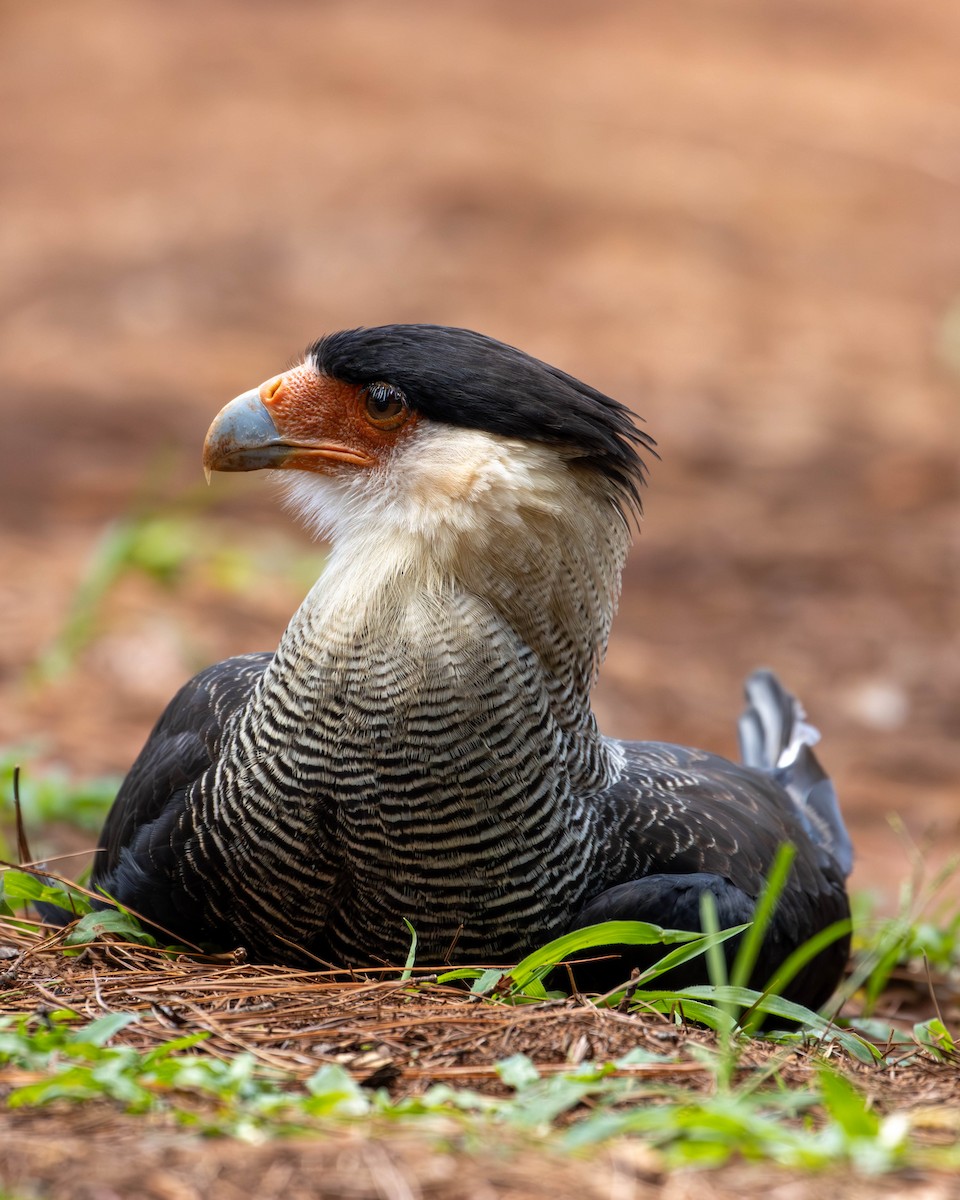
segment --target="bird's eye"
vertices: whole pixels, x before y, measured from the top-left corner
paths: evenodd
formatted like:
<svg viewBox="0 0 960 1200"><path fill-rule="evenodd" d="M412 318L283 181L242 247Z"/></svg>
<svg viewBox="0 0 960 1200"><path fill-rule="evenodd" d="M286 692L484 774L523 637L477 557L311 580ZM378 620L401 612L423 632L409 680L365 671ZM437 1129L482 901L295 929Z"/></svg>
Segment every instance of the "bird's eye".
<svg viewBox="0 0 960 1200"><path fill-rule="evenodd" d="M382 383L374 383L367 388L364 397L365 414L370 423L382 430L394 430L405 423L409 415L409 409L403 392L390 384Z"/></svg>

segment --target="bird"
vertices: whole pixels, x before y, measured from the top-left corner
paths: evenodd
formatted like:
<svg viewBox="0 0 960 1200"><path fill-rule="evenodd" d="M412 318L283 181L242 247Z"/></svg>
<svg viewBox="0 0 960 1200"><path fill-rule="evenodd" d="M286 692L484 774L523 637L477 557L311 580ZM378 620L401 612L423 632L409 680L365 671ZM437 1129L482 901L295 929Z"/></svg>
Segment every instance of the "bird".
<svg viewBox="0 0 960 1200"><path fill-rule="evenodd" d="M211 424L202 451L205 472L272 471L286 505L331 547L325 566L272 653L242 654L202 670L170 700L121 786L102 831L91 880L102 905L122 905L165 934L216 950L242 947L253 961L343 967L404 963L413 927L421 961L507 965L558 935L609 920L642 920L672 929L700 930L702 896L710 892L722 927L750 921L779 846L792 845L794 861L753 970L757 987L804 941L850 915L845 883L853 857L834 788L811 749L818 737L797 700L765 669L750 676L741 727L742 763L676 744L611 739L600 732L589 699L605 651L654 442L622 403L512 346L469 330L423 323L347 329L318 339L298 364L227 403ZM828 1000L845 968L849 938L841 935L798 973L783 994L813 1008ZM598 962L574 964L580 990L610 989L653 961L650 947L618 946ZM685 982L706 982L702 957L678 969Z"/></svg>

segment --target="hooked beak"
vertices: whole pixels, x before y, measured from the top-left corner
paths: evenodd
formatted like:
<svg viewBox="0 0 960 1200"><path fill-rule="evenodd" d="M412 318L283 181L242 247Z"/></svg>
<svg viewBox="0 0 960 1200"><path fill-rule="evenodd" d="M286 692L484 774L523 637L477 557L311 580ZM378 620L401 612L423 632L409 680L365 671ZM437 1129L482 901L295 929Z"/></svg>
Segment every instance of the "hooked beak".
<svg viewBox="0 0 960 1200"><path fill-rule="evenodd" d="M203 466L208 483L214 470L227 472L293 468L317 472L330 471L334 464L365 467L377 461L365 448L330 436L336 423L326 381L304 365L268 381L230 401L216 416L207 433L203 449Z"/></svg>
<svg viewBox="0 0 960 1200"><path fill-rule="evenodd" d="M213 471L249 471L282 466L293 450L281 437L271 414L260 398L259 389L251 389L229 402L216 416L207 433L203 449L203 469L208 483Z"/></svg>

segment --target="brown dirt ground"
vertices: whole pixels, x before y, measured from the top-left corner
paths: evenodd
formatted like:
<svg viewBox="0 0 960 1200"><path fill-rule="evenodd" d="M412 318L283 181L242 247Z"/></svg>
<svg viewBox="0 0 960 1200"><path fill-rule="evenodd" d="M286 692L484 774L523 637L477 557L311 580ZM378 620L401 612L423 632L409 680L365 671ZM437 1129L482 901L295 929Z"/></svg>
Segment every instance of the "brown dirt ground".
<svg viewBox="0 0 960 1200"><path fill-rule="evenodd" d="M32 746L27 761L64 763L75 773L124 770L173 688L204 661L273 644L304 588L287 567L300 542L259 478L218 481L201 519L213 544L249 547L257 570L242 592L223 590L197 565L174 590L130 577L108 599L94 638L68 673L38 687L28 670L58 631L104 524L143 500L169 501L195 486L199 445L210 416L227 398L281 369L320 331L392 320L432 320L484 329L583 376L641 411L662 448L596 703L603 726L613 734L674 739L731 753L741 677L758 662L774 665L799 692L824 734L823 755L838 783L859 855L853 887L874 889L892 907L913 853L885 819L897 812L932 869L960 849L960 532L957 454L960 442L960 10L939 0L690 0L685 4L496 2L210 2L190 8L126 0L0 6L1 377L0 744ZM334 1170L316 1147L279 1170ZM486 1179L493 1195L515 1185Z"/></svg>
<svg viewBox="0 0 960 1200"><path fill-rule="evenodd" d="M613 1200L815 1200L898 1200L906 1196L943 1200L957 1196L956 1180L939 1173L920 1178L867 1178L835 1173L821 1177L739 1163L720 1172L682 1171L663 1177L636 1143L622 1141L591 1156L589 1161L552 1154L505 1136L481 1151L450 1130L440 1148L408 1133L382 1128L331 1131L326 1137L292 1138L270 1146L213 1142L153 1129L144 1118L118 1120L111 1114L91 1112L75 1132L52 1142L49 1122L18 1120L2 1133L15 1139L8 1178L17 1200L32 1199L39 1182L49 1200L103 1200L121 1196L147 1200L293 1200L331 1196L343 1200Z"/></svg>
<svg viewBox="0 0 960 1200"><path fill-rule="evenodd" d="M716 1082L702 1055L712 1036L661 1018L597 1008L579 998L520 1008L480 1002L458 989L426 983L416 992L392 976L344 981L327 974L209 960L165 960L158 953L108 941L66 960L58 951L58 939L39 939L0 922L0 945L22 952L4 963L5 991L0 992L0 1015L67 1008L88 1021L111 1012L137 1012L139 1020L113 1039L149 1051L171 1038L204 1031L203 1052L228 1060L243 1050L267 1068L304 1080L324 1064L339 1064L364 1086L386 1088L394 1099L420 1094L435 1082L503 1095L493 1063L520 1052L534 1060L543 1076L582 1062L609 1062L638 1047L667 1060L616 1069L645 1086L645 1103L655 1103L679 1087L688 1093L711 1092ZM373 1120L361 1128L317 1121L314 1134L261 1146L207 1139L179 1130L169 1115L125 1116L112 1104L95 1103L0 1111L0 1182L19 1196L149 1197L326 1195L375 1198L507 1196L612 1197L760 1196L774 1186L779 1196L898 1195L921 1183L923 1196L951 1195L947 1178L932 1171L867 1184L837 1170L819 1177L756 1164L747 1175L739 1162L705 1174L668 1173L661 1158L638 1140L622 1139L584 1158L564 1158L530 1136L499 1126L484 1136L450 1119L432 1118L411 1126ZM833 1059L869 1097L876 1112L904 1114L918 1140L930 1147L954 1142L960 1118L960 1073L906 1047L891 1053L883 1071L855 1063L835 1047ZM775 1085L804 1090L813 1084L813 1051L754 1041L743 1046L735 1083L758 1082L775 1066ZM0 1095L44 1078L40 1071L8 1068L0 1078ZM212 1103L182 1098L199 1125L217 1118Z"/></svg>

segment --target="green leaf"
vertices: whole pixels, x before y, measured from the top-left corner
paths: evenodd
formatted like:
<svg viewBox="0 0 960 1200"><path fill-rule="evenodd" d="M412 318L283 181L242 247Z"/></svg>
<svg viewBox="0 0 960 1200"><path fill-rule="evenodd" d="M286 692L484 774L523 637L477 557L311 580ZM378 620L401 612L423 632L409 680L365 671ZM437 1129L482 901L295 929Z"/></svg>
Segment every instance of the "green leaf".
<svg viewBox="0 0 960 1200"><path fill-rule="evenodd" d="M454 968L439 975L437 980L438 984L444 984L469 980L474 981L480 979L484 973L480 968L468 967L462 968ZM497 972L498 976L502 972Z"/></svg>
<svg viewBox="0 0 960 1200"><path fill-rule="evenodd" d="M40 898L46 885L36 875L13 869L7 869L0 878L4 897L8 900L22 900L30 902Z"/></svg>
<svg viewBox="0 0 960 1200"><path fill-rule="evenodd" d="M40 773L21 771L19 792L23 817L28 827L61 820L91 833L99 830L117 792L120 780L116 777L105 777L89 780L75 780L62 770L47 769ZM0 752L0 813L12 814L14 806L12 781L17 765L36 755L35 749L21 747Z"/></svg>
<svg viewBox="0 0 960 1200"><path fill-rule="evenodd" d="M130 942L155 947L158 943L153 936L142 929L138 921L131 914L112 909L89 911L67 934L64 939L64 945L72 947L86 945L97 941L106 933L114 934Z"/></svg>
<svg viewBox="0 0 960 1200"><path fill-rule="evenodd" d="M531 1059L526 1055L518 1053L496 1063L495 1068L498 1076L505 1085L519 1091L540 1081L540 1075Z"/></svg>
<svg viewBox="0 0 960 1200"><path fill-rule="evenodd" d="M686 993L638 991L634 996L631 1006L632 1011L644 1007L666 1014L678 1013L684 1021L691 1021L705 1026L723 1035L731 1034L736 1028L736 1020L729 1010L703 1000L688 996Z"/></svg>
<svg viewBox="0 0 960 1200"><path fill-rule="evenodd" d="M211 1035L209 1030L205 1030L194 1033L184 1035L172 1039L146 1052L143 1058L144 1069L152 1068L164 1060L185 1049L190 1049L208 1039Z"/></svg>
<svg viewBox="0 0 960 1200"><path fill-rule="evenodd" d="M954 1038L940 1018L931 1018L926 1021L914 1025L913 1030L914 1037L925 1048L933 1052L937 1057L942 1058L954 1055L958 1049Z"/></svg>
<svg viewBox="0 0 960 1200"><path fill-rule="evenodd" d="M479 973L470 990L472 994L481 995L489 994L493 989L499 985L505 974L504 969L489 968Z"/></svg>
<svg viewBox="0 0 960 1200"><path fill-rule="evenodd" d="M837 1122L848 1137L857 1138L876 1138L880 1129L880 1118L870 1110L866 1098L844 1077L824 1065L819 1065L817 1071L823 1104L832 1118Z"/></svg>
<svg viewBox="0 0 960 1200"><path fill-rule="evenodd" d="M305 1103L306 1111L315 1116L333 1114L363 1116L369 1113L371 1105L370 1097L342 1066L327 1063L307 1079L305 1086L310 1099Z"/></svg>
<svg viewBox="0 0 960 1200"><path fill-rule="evenodd" d="M21 908L27 903L43 902L52 904L77 914L88 912L90 907L89 902L83 894L50 882L38 874L10 868L4 871L0 877L0 897L6 902L14 901L10 908Z"/></svg>
<svg viewBox="0 0 960 1200"><path fill-rule="evenodd" d="M93 1021L89 1024L72 1032L67 1039L67 1045L90 1045L100 1047L104 1046L115 1034L130 1024L139 1020L138 1014L129 1012L116 1012L104 1016Z"/></svg>
<svg viewBox="0 0 960 1200"><path fill-rule="evenodd" d="M658 1053L647 1050L641 1047L634 1047L630 1051L614 1060L614 1067L627 1067L644 1064L659 1064L677 1061L678 1055L671 1053Z"/></svg>

